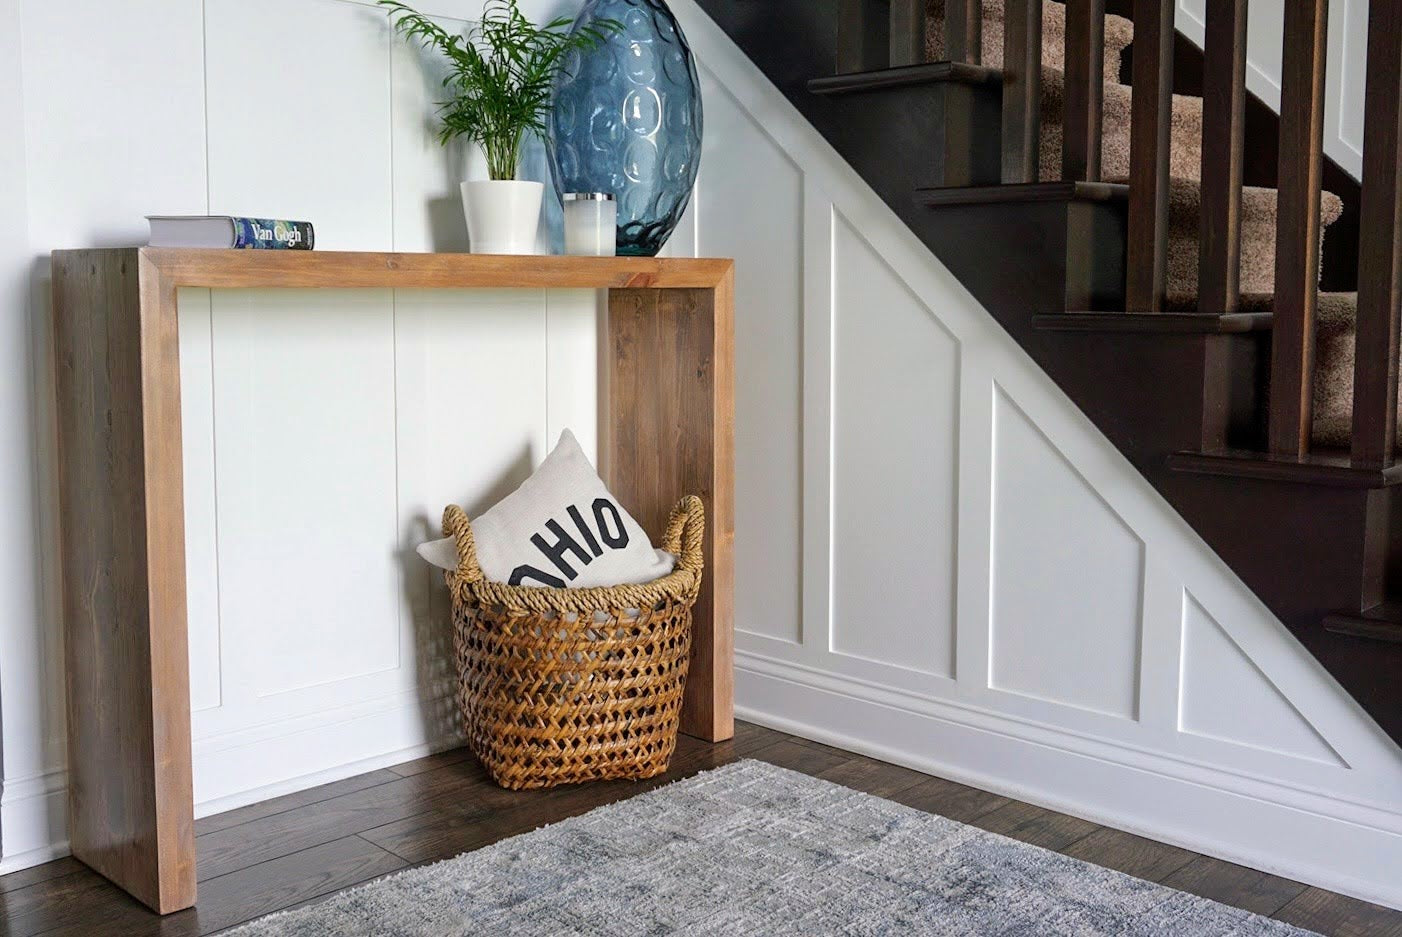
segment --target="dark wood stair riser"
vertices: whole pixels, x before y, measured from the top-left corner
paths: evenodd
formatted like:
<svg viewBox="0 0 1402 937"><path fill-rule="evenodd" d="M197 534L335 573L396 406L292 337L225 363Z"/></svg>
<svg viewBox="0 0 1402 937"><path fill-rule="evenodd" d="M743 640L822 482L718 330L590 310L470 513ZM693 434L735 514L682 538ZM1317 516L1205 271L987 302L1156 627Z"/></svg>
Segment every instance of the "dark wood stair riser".
<svg viewBox="0 0 1402 937"><path fill-rule="evenodd" d="M814 85L814 96L828 112L829 121L839 139L832 140L859 172L889 171L890 154L898 154L919 186L960 186L997 184L999 177L998 127L1000 92L998 85L984 80L966 80L962 70L943 69L936 73L948 79L919 74L920 69L895 69L861 76L860 84L840 79ZM891 150L873 148L873 141L885 141ZM868 164L868 157L880 161Z"/></svg>
<svg viewBox="0 0 1402 937"><path fill-rule="evenodd" d="M932 188L919 191L915 200L937 214L939 223L957 228L986 223L985 213L999 220L995 223L1016 226L1021 219L1015 242L997 244L997 251L1018 260L1008 271L1017 276L1028 270L1048 271L1061 281L1057 295L1063 296L1063 308L1090 311L1112 311L1124 309L1126 221L1124 186L1059 183L1037 183L992 187Z"/></svg>

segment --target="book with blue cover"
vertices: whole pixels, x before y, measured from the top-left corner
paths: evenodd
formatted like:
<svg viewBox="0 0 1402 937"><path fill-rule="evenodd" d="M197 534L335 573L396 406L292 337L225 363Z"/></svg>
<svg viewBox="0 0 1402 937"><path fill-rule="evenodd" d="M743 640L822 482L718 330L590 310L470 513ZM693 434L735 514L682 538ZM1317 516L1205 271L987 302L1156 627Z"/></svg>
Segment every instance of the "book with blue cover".
<svg viewBox="0 0 1402 937"><path fill-rule="evenodd" d="M314 246L314 230L310 222L222 215L146 216L150 226L149 246L158 247L258 249L311 250Z"/></svg>

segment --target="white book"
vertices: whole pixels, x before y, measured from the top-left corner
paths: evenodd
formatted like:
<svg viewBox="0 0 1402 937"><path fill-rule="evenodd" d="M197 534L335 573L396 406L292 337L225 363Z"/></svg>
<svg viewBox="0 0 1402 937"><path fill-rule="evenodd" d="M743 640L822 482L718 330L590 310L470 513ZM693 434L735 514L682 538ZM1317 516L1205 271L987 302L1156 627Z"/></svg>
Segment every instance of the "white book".
<svg viewBox="0 0 1402 937"><path fill-rule="evenodd" d="M150 226L149 247L311 250L314 244L313 226L308 222L221 215L189 215L185 216L146 216Z"/></svg>

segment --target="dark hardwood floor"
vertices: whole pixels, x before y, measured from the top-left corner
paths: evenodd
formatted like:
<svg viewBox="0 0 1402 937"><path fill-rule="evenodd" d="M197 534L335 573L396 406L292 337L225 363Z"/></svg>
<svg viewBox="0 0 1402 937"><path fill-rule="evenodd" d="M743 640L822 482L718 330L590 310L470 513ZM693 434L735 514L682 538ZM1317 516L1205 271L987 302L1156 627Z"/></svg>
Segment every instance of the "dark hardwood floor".
<svg viewBox="0 0 1402 937"><path fill-rule="evenodd" d="M71 858L0 877L0 935L193 935L214 933L267 913L308 903L341 889L413 865L446 858L740 758L757 758L1131 874L1332 935L1402 936L1402 913L1159 843L1042 808L750 724L739 723L735 740L714 746L683 737L667 775L642 783L610 782L538 792L510 793L494 786L464 749L451 751L206 818L198 822L199 907L160 919Z"/></svg>

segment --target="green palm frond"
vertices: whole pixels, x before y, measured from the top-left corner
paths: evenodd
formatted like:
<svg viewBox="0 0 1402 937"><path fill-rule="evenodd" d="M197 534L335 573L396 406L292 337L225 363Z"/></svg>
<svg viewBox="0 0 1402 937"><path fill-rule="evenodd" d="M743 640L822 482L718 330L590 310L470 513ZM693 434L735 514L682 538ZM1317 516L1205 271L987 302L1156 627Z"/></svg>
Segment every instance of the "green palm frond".
<svg viewBox="0 0 1402 937"><path fill-rule="evenodd" d="M514 179L522 144L527 135L543 133L551 89L570 52L591 49L622 29L622 24L610 20L596 21L572 33L566 31L571 21L563 17L537 27L520 12L516 0L485 0L481 19L462 35L451 33L399 0L376 0L385 8L399 35L445 57L450 71L442 84L450 97L440 104L440 138L444 145L458 136L483 145L491 179Z"/></svg>

